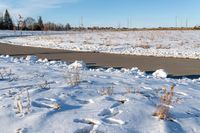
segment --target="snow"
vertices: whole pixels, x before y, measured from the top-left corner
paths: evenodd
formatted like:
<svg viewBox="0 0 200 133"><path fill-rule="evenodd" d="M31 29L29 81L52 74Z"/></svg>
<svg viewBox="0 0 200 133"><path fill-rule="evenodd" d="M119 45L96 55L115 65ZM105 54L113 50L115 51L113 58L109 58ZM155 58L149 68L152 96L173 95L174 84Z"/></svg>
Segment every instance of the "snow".
<svg viewBox="0 0 200 133"><path fill-rule="evenodd" d="M68 68L71 69L77 69L75 68L81 69L85 69L86 65L83 61L75 61L74 63L70 64Z"/></svg>
<svg viewBox="0 0 200 133"><path fill-rule="evenodd" d="M0 39L0 42L9 43L9 44L27 46L40 47L57 49L61 49L77 51L83 51L111 53L119 54L138 55L153 56L166 57L187 58L196 59L200 59L200 31L191 30L185 31L180 31L129 31L119 32L121 31L116 32L106 31L86 31L82 32L80 31L58 32L52 32L48 31L48 33L44 32L37 34L34 31L32 36L20 37L12 37ZM1 31L0 36L5 33Z"/></svg>
<svg viewBox="0 0 200 133"><path fill-rule="evenodd" d="M26 59L27 61L31 61L36 62L38 60L37 56L31 55L33 56L27 56Z"/></svg>
<svg viewBox="0 0 200 133"><path fill-rule="evenodd" d="M165 70L161 69L157 70L153 73L154 78L155 77L160 78L166 78L167 76L167 72L166 74Z"/></svg>
<svg viewBox="0 0 200 133"><path fill-rule="evenodd" d="M27 36L31 36L36 35L34 36L41 35L48 35L55 34L53 35L58 34L62 34L66 32L60 31L46 31L48 32L42 31L21 31L15 30L17 31L5 30L0 30L0 39L4 38L15 37L21 37L19 36L23 37Z"/></svg>
<svg viewBox="0 0 200 133"><path fill-rule="evenodd" d="M191 80L186 78L181 79L159 78L144 73L136 68L119 70L111 68L109 69L88 69L83 62L77 61L71 64L60 61L51 61L39 59L33 56L29 56L26 58L16 58L8 56L0 56L0 128L2 133L24 132L31 133L52 133L50 132L63 133L101 132L108 133L170 133L198 133L200 130L200 79L195 79ZM170 116L171 120L160 120L156 117L152 116L160 102L160 98L163 93L163 88L170 89L172 84L176 84L174 92L173 101L170 106ZM78 67L85 69L79 69L78 76L79 81L76 85L71 85L71 69L75 69ZM105 95L100 92L110 92ZM17 106L21 108L20 112Z"/></svg>

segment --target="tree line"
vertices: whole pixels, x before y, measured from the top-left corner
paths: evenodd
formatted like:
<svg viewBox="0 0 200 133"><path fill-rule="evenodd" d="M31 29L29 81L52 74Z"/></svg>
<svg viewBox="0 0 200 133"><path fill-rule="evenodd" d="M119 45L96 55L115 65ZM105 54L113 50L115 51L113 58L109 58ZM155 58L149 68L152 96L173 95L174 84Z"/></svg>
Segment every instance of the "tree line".
<svg viewBox="0 0 200 133"><path fill-rule="evenodd" d="M37 20L31 17L23 18L20 14L19 17L17 20L16 24L14 23L10 14L8 10L6 9L5 13L1 16L0 17L0 30L24 30L41 31L46 31L50 30L55 31L61 31L70 30L72 29L69 23L65 24L67 25L59 24L58 24L51 22L44 23L42 18L40 15Z"/></svg>
<svg viewBox="0 0 200 133"><path fill-rule="evenodd" d="M89 27L85 27L81 26L77 27L71 27L71 26L68 22L66 25L53 23L54 22L48 22L44 23L42 18L40 15L37 20L31 17L29 17L23 18L20 14L16 22L14 23L10 14L8 10L6 10L4 14L1 16L0 17L0 30L23 30L42 31L49 31L47 30L55 31L59 31L78 30L109 30L113 31L118 30L122 31L135 30L200 30L200 26L190 27L167 27L149 28L134 28L120 27L116 28L112 27L101 27L97 26Z"/></svg>

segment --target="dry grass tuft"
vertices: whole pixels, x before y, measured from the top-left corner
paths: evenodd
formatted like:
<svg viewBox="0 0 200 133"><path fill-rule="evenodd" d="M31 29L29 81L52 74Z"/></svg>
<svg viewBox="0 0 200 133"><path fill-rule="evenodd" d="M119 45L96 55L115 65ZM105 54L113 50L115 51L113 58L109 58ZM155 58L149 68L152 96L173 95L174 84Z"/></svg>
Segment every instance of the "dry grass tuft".
<svg viewBox="0 0 200 133"><path fill-rule="evenodd" d="M53 110L54 109L57 110L61 109L61 106L59 104L55 103L52 105Z"/></svg>
<svg viewBox="0 0 200 133"><path fill-rule="evenodd" d="M31 105L30 94L28 90L29 89L26 89L27 95L27 112L31 112Z"/></svg>
<svg viewBox="0 0 200 133"><path fill-rule="evenodd" d="M17 106L16 104L17 109L17 113L22 113L23 112L23 108L21 98L20 96L17 100Z"/></svg>
<svg viewBox="0 0 200 133"><path fill-rule="evenodd" d="M132 89L130 88L125 88L126 90L126 94L131 94L132 93Z"/></svg>
<svg viewBox="0 0 200 133"><path fill-rule="evenodd" d="M10 77L12 74L12 73L11 69L6 68L4 67L0 67L0 80L10 79Z"/></svg>
<svg viewBox="0 0 200 133"><path fill-rule="evenodd" d="M153 116L157 116L159 119L164 119L162 120L169 118L169 112L171 103L172 105L174 95L174 91L175 85L172 85L169 92L168 93L166 89L164 89L164 93L163 94L160 98L160 103L157 107L155 112L154 112Z"/></svg>
<svg viewBox="0 0 200 133"><path fill-rule="evenodd" d="M138 47L145 49L149 49L150 47L151 46L147 43L142 43L135 46Z"/></svg>
<svg viewBox="0 0 200 133"><path fill-rule="evenodd" d="M166 46L167 45L157 44L156 47L156 49L170 49L170 45Z"/></svg>
<svg viewBox="0 0 200 133"><path fill-rule="evenodd" d="M50 88L50 83L46 80L45 79L44 83L43 83L40 85L39 85L41 89L50 89L51 87Z"/></svg>
<svg viewBox="0 0 200 133"><path fill-rule="evenodd" d="M16 114L21 114L21 116L22 116L31 112L31 100L29 90L31 88L24 88L26 89L19 91L21 92L18 92L15 98L15 107L14 107L16 110Z"/></svg>
<svg viewBox="0 0 200 133"><path fill-rule="evenodd" d="M114 90L113 91L113 86L105 88L103 88L99 90L98 89L98 93L102 96L106 95L111 96L113 94Z"/></svg>
<svg viewBox="0 0 200 133"><path fill-rule="evenodd" d="M80 68L76 67L77 68L74 68L70 71L67 73L66 77L68 81L68 85L69 84L72 86L76 86L80 84L81 80L81 72Z"/></svg>

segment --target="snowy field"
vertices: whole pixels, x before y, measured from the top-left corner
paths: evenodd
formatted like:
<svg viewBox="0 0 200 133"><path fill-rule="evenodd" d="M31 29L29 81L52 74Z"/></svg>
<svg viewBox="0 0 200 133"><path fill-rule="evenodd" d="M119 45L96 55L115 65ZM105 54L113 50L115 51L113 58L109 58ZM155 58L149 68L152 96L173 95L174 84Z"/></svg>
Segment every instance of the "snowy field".
<svg viewBox="0 0 200 133"><path fill-rule="evenodd" d="M50 35L55 34L53 35L58 34L63 34L66 32L56 31L50 31L46 32L42 31L16 31L4 30L0 30L0 39L10 37L15 37L26 36L41 35Z"/></svg>
<svg viewBox="0 0 200 133"><path fill-rule="evenodd" d="M49 48L70 50L77 51L90 51L112 53L123 54L138 55L155 56L168 57L189 58L196 59L200 59L200 31L137 31L115 32L102 31L96 32L98 31L90 32L92 31L80 32L68 32L64 34L54 35L40 35L24 37L9 38L1 39L0 42L10 43L10 44L26 46L41 47Z"/></svg>
<svg viewBox="0 0 200 133"><path fill-rule="evenodd" d="M60 62L37 59L35 56L28 56L26 59L20 58L19 59L7 56L0 56L0 132L5 133L199 133L200 129L200 79L191 80L189 79L168 79L165 72L160 70L152 75L148 75L140 71L136 68L116 70L117 69L90 69L86 68L83 62L76 62L72 64L68 64L64 62ZM69 46L76 46L88 37L92 36L92 33L86 33L82 35L77 34L75 35L50 36L32 37L13 39L8 39L20 45L29 45L49 47L64 48L68 49L69 42L70 38L74 40L77 35L77 41ZM161 45L163 41L170 43L173 39L174 45L166 45L173 49L179 45L183 40L192 42L191 47L197 45L199 32L169 32L168 37L163 40L161 33L166 36L166 32L154 32L159 34L154 37ZM111 35L120 34L121 37L127 33L114 33L110 34L96 33L96 42L95 46L99 46L101 41L97 39L100 35L104 37ZM141 32L128 34L128 40L134 44L131 40L132 36L139 36L144 33L149 36L153 32ZM121 42L121 38L116 38L115 41L125 45L128 42ZM59 39L64 39L63 43L56 44ZM114 46L112 40L108 48ZM153 48L155 43L148 44ZM184 42L183 47L189 47ZM160 35L160 42L156 39ZM115 47L121 48L121 44ZM93 43L94 38L89 40ZM175 40L180 37L182 40ZM158 119L163 117L165 120ZM79 38L84 36L83 40ZM196 47L194 51L199 49ZM128 48L130 46L124 45ZM88 43L86 46L90 46ZM175 87L172 86L174 83Z"/></svg>

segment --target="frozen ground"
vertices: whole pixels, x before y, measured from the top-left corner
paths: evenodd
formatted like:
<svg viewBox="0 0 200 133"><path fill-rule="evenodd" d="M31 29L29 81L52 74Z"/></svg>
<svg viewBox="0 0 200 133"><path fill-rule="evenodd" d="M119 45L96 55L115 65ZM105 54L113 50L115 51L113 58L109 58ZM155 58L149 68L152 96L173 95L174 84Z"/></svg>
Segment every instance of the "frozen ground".
<svg viewBox="0 0 200 133"><path fill-rule="evenodd" d="M198 133L200 129L200 79L191 80L189 79L167 79L164 70L159 70L153 75L147 75L136 68L116 70L117 69L87 69L83 62L76 62L72 64L68 64L64 62L60 62L43 60L30 56L25 59L21 58L19 59L7 56L0 56L0 128L2 133L11 133L15 132L32 133L99 133ZM169 110L169 116L167 120L160 120L152 115L160 104L160 97L164 94L165 90L170 88L172 84L176 84L174 92L173 99L169 106L165 105Z"/></svg>
<svg viewBox="0 0 200 133"><path fill-rule="evenodd" d="M40 47L60 49L79 51L92 51L101 52L122 54L139 55L153 56L172 57L185 58L200 59L200 31L138 31L116 32L101 31L97 32L85 31L87 32L67 32L66 34L58 35L46 35L22 37L1 39L0 42L10 43L10 44L26 46Z"/></svg>

